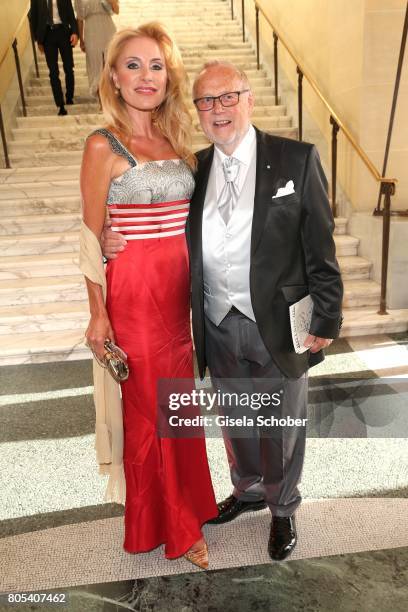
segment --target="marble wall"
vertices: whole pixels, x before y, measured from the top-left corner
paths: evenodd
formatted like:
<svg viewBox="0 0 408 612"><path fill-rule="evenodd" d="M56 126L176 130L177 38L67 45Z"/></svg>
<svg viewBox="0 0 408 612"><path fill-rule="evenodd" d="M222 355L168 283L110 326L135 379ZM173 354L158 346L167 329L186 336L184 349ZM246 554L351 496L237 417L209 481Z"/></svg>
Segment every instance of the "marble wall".
<svg viewBox="0 0 408 612"><path fill-rule="evenodd" d="M28 20L23 21L30 4L29 0L14 0L11 2L2 2L0 5L0 100L2 99L13 77L15 71L14 56L11 47L13 40L17 33L18 44L23 54L27 40L28 26Z"/></svg>
<svg viewBox="0 0 408 612"><path fill-rule="evenodd" d="M315 80L335 110L381 172L406 5L405 0L355 0L349 2L335 0L258 0L258 4L270 18L295 54L302 59L303 66ZM408 101L408 59L405 59L387 174L399 180L397 193L393 200L393 209L408 209L408 174L405 169L408 165L408 122L403 111ZM377 200L378 186L345 138L339 134L339 179L355 210L372 211ZM306 121L304 139L314 139L317 126L325 137L319 148L323 158L329 159L330 147L330 135L329 114L306 82L304 88L304 101L313 121ZM262 59L273 66L273 47L272 30L261 15L260 23ZM281 44L279 45L279 62L289 81L295 88L297 81L296 66ZM254 2L246 0L246 23L254 39L255 29ZM235 2L236 12L240 15L241 3Z"/></svg>
<svg viewBox="0 0 408 612"><path fill-rule="evenodd" d="M20 94L18 84L14 54L11 46L15 35L17 40L17 47L19 55L23 82L25 81L31 69L33 58L31 47L31 40L28 20L25 16L29 6L29 0L13 0L13 2L3 2L0 6L0 56L1 60L0 69L0 102L7 136L9 136L14 123L16 113L20 106ZM1 166L4 167L3 157Z"/></svg>

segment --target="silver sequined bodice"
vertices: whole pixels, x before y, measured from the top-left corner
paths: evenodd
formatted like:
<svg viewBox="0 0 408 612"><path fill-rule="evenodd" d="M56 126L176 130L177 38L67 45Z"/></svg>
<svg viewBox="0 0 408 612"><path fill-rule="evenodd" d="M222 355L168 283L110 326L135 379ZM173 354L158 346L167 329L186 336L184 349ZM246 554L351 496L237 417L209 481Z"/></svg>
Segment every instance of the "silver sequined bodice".
<svg viewBox="0 0 408 612"><path fill-rule="evenodd" d="M108 140L113 151L126 158L131 167L119 177L111 181L106 204L152 204L190 199L194 189L194 179L190 167L182 160L177 159L171 160L151 161L138 163L129 152L112 133L105 129L100 129L93 132L104 135Z"/></svg>

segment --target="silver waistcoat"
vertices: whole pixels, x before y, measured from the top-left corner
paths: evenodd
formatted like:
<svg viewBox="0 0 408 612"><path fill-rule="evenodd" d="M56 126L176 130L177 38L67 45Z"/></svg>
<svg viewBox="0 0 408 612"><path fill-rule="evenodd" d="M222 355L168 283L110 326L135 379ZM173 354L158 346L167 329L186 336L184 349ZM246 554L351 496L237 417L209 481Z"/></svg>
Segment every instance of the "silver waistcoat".
<svg viewBox="0 0 408 612"><path fill-rule="evenodd" d="M218 326L233 305L249 318L255 321L250 295L250 283L249 279L250 265L251 234L255 189L256 167L256 156L254 156L248 169L247 175L238 200L227 226L225 224L218 210L216 193L215 166L214 161L211 169L205 198L203 216L203 264L204 286L204 310L209 319Z"/></svg>

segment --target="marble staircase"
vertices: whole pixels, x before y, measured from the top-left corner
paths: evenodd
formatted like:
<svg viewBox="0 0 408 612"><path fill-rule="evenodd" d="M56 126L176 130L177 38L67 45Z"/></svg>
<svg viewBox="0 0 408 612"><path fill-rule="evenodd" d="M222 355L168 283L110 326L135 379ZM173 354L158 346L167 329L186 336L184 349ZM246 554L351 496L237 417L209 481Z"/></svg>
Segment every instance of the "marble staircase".
<svg viewBox="0 0 408 612"><path fill-rule="evenodd" d="M89 316L84 283L77 264L80 214L79 172L84 138L103 122L97 103L89 96L84 55L76 48L75 53L76 94L74 106L68 107L69 116L57 117L51 94L44 58L40 57L40 77L32 76L26 88L28 117L18 117L10 145L11 170L0 170L0 209L2 221L0 227L0 365L85 358L89 357L89 351L83 344L83 338ZM193 0L121 0L121 15L115 19L119 25L135 24L158 18L169 26L179 44L191 78L205 60L212 57L229 58L247 71L256 97L254 124L266 131L295 138L298 132L282 101L276 106L267 69L257 70L255 53L250 43L242 43L239 23L231 21L229 3L222 0L202 0L199 12ZM338 257L345 283L345 320L342 333L346 335L407 329L407 313L397 313L391 317L378 317L379 285L370 278L371 263L358 255L359 239L347 234L347 219L337 218L335 236ZM202 148L207 142L195 118L194 149Z"/></svg>

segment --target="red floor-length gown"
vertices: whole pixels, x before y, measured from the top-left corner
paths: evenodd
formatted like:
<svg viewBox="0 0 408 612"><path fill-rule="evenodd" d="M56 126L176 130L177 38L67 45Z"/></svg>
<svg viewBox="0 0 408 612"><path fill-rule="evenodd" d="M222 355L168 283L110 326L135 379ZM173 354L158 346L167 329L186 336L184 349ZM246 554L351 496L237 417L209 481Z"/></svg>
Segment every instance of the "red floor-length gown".
<svg viewBox="0 0 408 612"><path fill-rule="evenodd" d="M113 229L121 232L127 239L125 250L107 264L107 308L117 343L127 353L130 370L129 379L122 384L124 419L124 466L126 482L125 527L124 549L129 552L144 552L164 543L166 558L175 558L185 553L201 536L201 525L218 514L209 471L204 438L160 438L157 434L157 383L159 379L194 379L189 310L190 283L188 255L185 236L185 224L194 183L190 169L183 161L178 160L138 163L118 140L108 130L97 130L108 138L113 150L127 159L131 168L121 176L111 182L108 198L108 206Z"/></svg>

